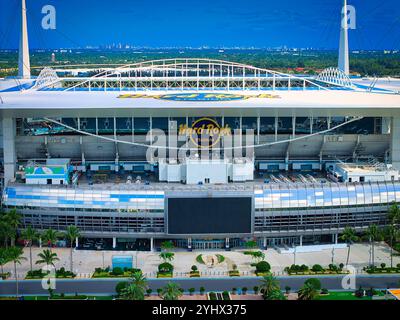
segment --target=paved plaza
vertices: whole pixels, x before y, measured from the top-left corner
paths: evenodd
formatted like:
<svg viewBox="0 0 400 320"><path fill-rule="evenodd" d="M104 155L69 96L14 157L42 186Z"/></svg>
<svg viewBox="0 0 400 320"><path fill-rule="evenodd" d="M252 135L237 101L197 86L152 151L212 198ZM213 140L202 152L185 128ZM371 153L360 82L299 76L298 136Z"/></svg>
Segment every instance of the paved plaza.
<svg viewBox="0 0 400 320"><path fill-rule="evenodd" d="M252 262L250 256L243 254L243 250L236 250L234 251L197 251L189 252L183 251L175 252L175 258L172 262L175 268L176 276L186 276L192 265L196 265L203 275L214 276L220 276L232 269L232 265L236 264L239 271L245 273L250 273L255 269L250 265ZM154 276L161 261L157 252L117 251L108 251L74 250L73 254L74 260L74 271L81 278L89 277L96 267L112 267L112 256L117 255L132 255L133 259L133 267L138 267L149 277ZM263 251L265 254L265 260L271 264L272 272L281 273L285 267L294 263L295 257L293 253L279 253L275 250L271 248ZM332 261L332 250L328 249L317 252L301 253L296 253L296 264L303 264L311 266L314 264L320 264L327 267ZM370 245L367 243L352 244L350 259L350 264L359 270L370 262ZM375 243L375 264L379 266L382 262L390 266L390 248L384 243ZM53 250L58 256L60 260L56 264L57 269L63 267L68 271L70 264L70 249L66 248L53 248ZM196 258L200 253L205 258L210 255L220 254L226 257L224 261L211 267L197 262ZM27 259L18 266L19 277L24 277L29 268L29 248L25 248L24 255ZM335 249L333 259L335 264L346 263L347 249ZM37 254L46 248L32 247L32 253L34 264L37 259ZM4 270L13 273L13 265L10 263L5 265ZM400 262L400 257L397 253L393 259L394 266ZM34 265L35 270L42 266Z"/></svg>

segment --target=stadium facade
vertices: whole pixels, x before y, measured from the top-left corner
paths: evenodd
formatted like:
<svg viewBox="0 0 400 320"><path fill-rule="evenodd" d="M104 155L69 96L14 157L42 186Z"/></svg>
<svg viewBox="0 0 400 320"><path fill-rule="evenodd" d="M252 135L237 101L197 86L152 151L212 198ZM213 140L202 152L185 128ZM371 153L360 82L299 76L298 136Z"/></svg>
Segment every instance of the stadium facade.
<svg viewBox="0 0 400 320"><path fill-rule="evenodd" d="M22 215L22 227L32 226L40 230L51 228L62 231L69 225L76 225L85 238L105 238L114 247L141 239L142 246L151 249L164 239L173 239L178 246L196 249L239 247L245 239L255 238L261 246L337 242L339 234L347 225L363 232L370 224L385 225L388 208L392 203L400 201L400 184L398 173L400 166L400 96L398 90L400 82L395 80L364 84L363 80L350 78L343 68L328 68L316 77L287 74L232 62L204 59L166 59L113 67L75 69L66 67L61 69L44 68L38 77L30 77L27 26L22 9L22 38L20 50L20 79L2 79L0 83L3 164L4 172L2 204L6 211L15 207ZM166 134L163 148L152 147L157 132L151 129L160 129ZM206 137L206 148L192 135L208 128L213 132ZM341 61L348 55L348 46L341 43ZM342 41L347 41L347 28L342 25ZM157 159L149 162L149 151L156 151Z"/></svg>

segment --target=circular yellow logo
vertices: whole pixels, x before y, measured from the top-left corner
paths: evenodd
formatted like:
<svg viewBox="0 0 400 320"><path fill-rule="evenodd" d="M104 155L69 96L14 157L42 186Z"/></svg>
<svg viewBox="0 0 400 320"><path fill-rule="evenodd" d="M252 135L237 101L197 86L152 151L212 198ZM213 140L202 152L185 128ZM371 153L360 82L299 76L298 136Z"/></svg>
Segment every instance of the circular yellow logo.
<svg viewBox="0 0 400 320"><path fill-rule="evenodd" d="M185 126L180 128L179 133L181 135L189 135L192 142L197 146L203 148L210 148L218 144L222 136L231 134L231 130L228 126L221 128L221 127L216 120L209 118L201 118L193 122L193 123L190 129Z"/></svg>

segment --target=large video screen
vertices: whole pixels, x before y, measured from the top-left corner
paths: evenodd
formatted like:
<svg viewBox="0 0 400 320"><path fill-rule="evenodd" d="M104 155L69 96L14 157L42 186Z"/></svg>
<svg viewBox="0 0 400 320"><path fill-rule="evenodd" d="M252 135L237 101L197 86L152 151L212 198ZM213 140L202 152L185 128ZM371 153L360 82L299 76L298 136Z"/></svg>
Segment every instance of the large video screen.
<svg viewBox="0 0 400 320"><path fill-rule="evenodd" d="M237 233L246 234L251 233L252 213L252 197L231 197L219 198L168 198L168 234L222 234Z"/></svg>

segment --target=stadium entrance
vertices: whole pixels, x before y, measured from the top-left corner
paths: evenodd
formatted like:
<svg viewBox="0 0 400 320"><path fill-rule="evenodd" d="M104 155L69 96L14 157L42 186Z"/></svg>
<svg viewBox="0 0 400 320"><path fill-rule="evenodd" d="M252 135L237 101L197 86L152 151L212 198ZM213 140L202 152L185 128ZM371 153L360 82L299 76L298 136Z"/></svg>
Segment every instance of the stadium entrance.
<svg viewBox="0 0 400 320"><path fill-rule="evenodd" d="M193 240L192 243L192 249L195 250L206 250L221 249L225 249L225 240L221 239L216 239L218 240Z"/></svg>
<svg viewBox="0 0 400 320"><path fill-rule="evenodd" d="M191 249L194 250L225 250L226 248L226 239L192 239L191 242ZM243 246L243 241L240 239L229 239L229 248L239 247ZM187 240L181 239L175 241L176 246L180 248L189 248L189 241Z"/></svg>

